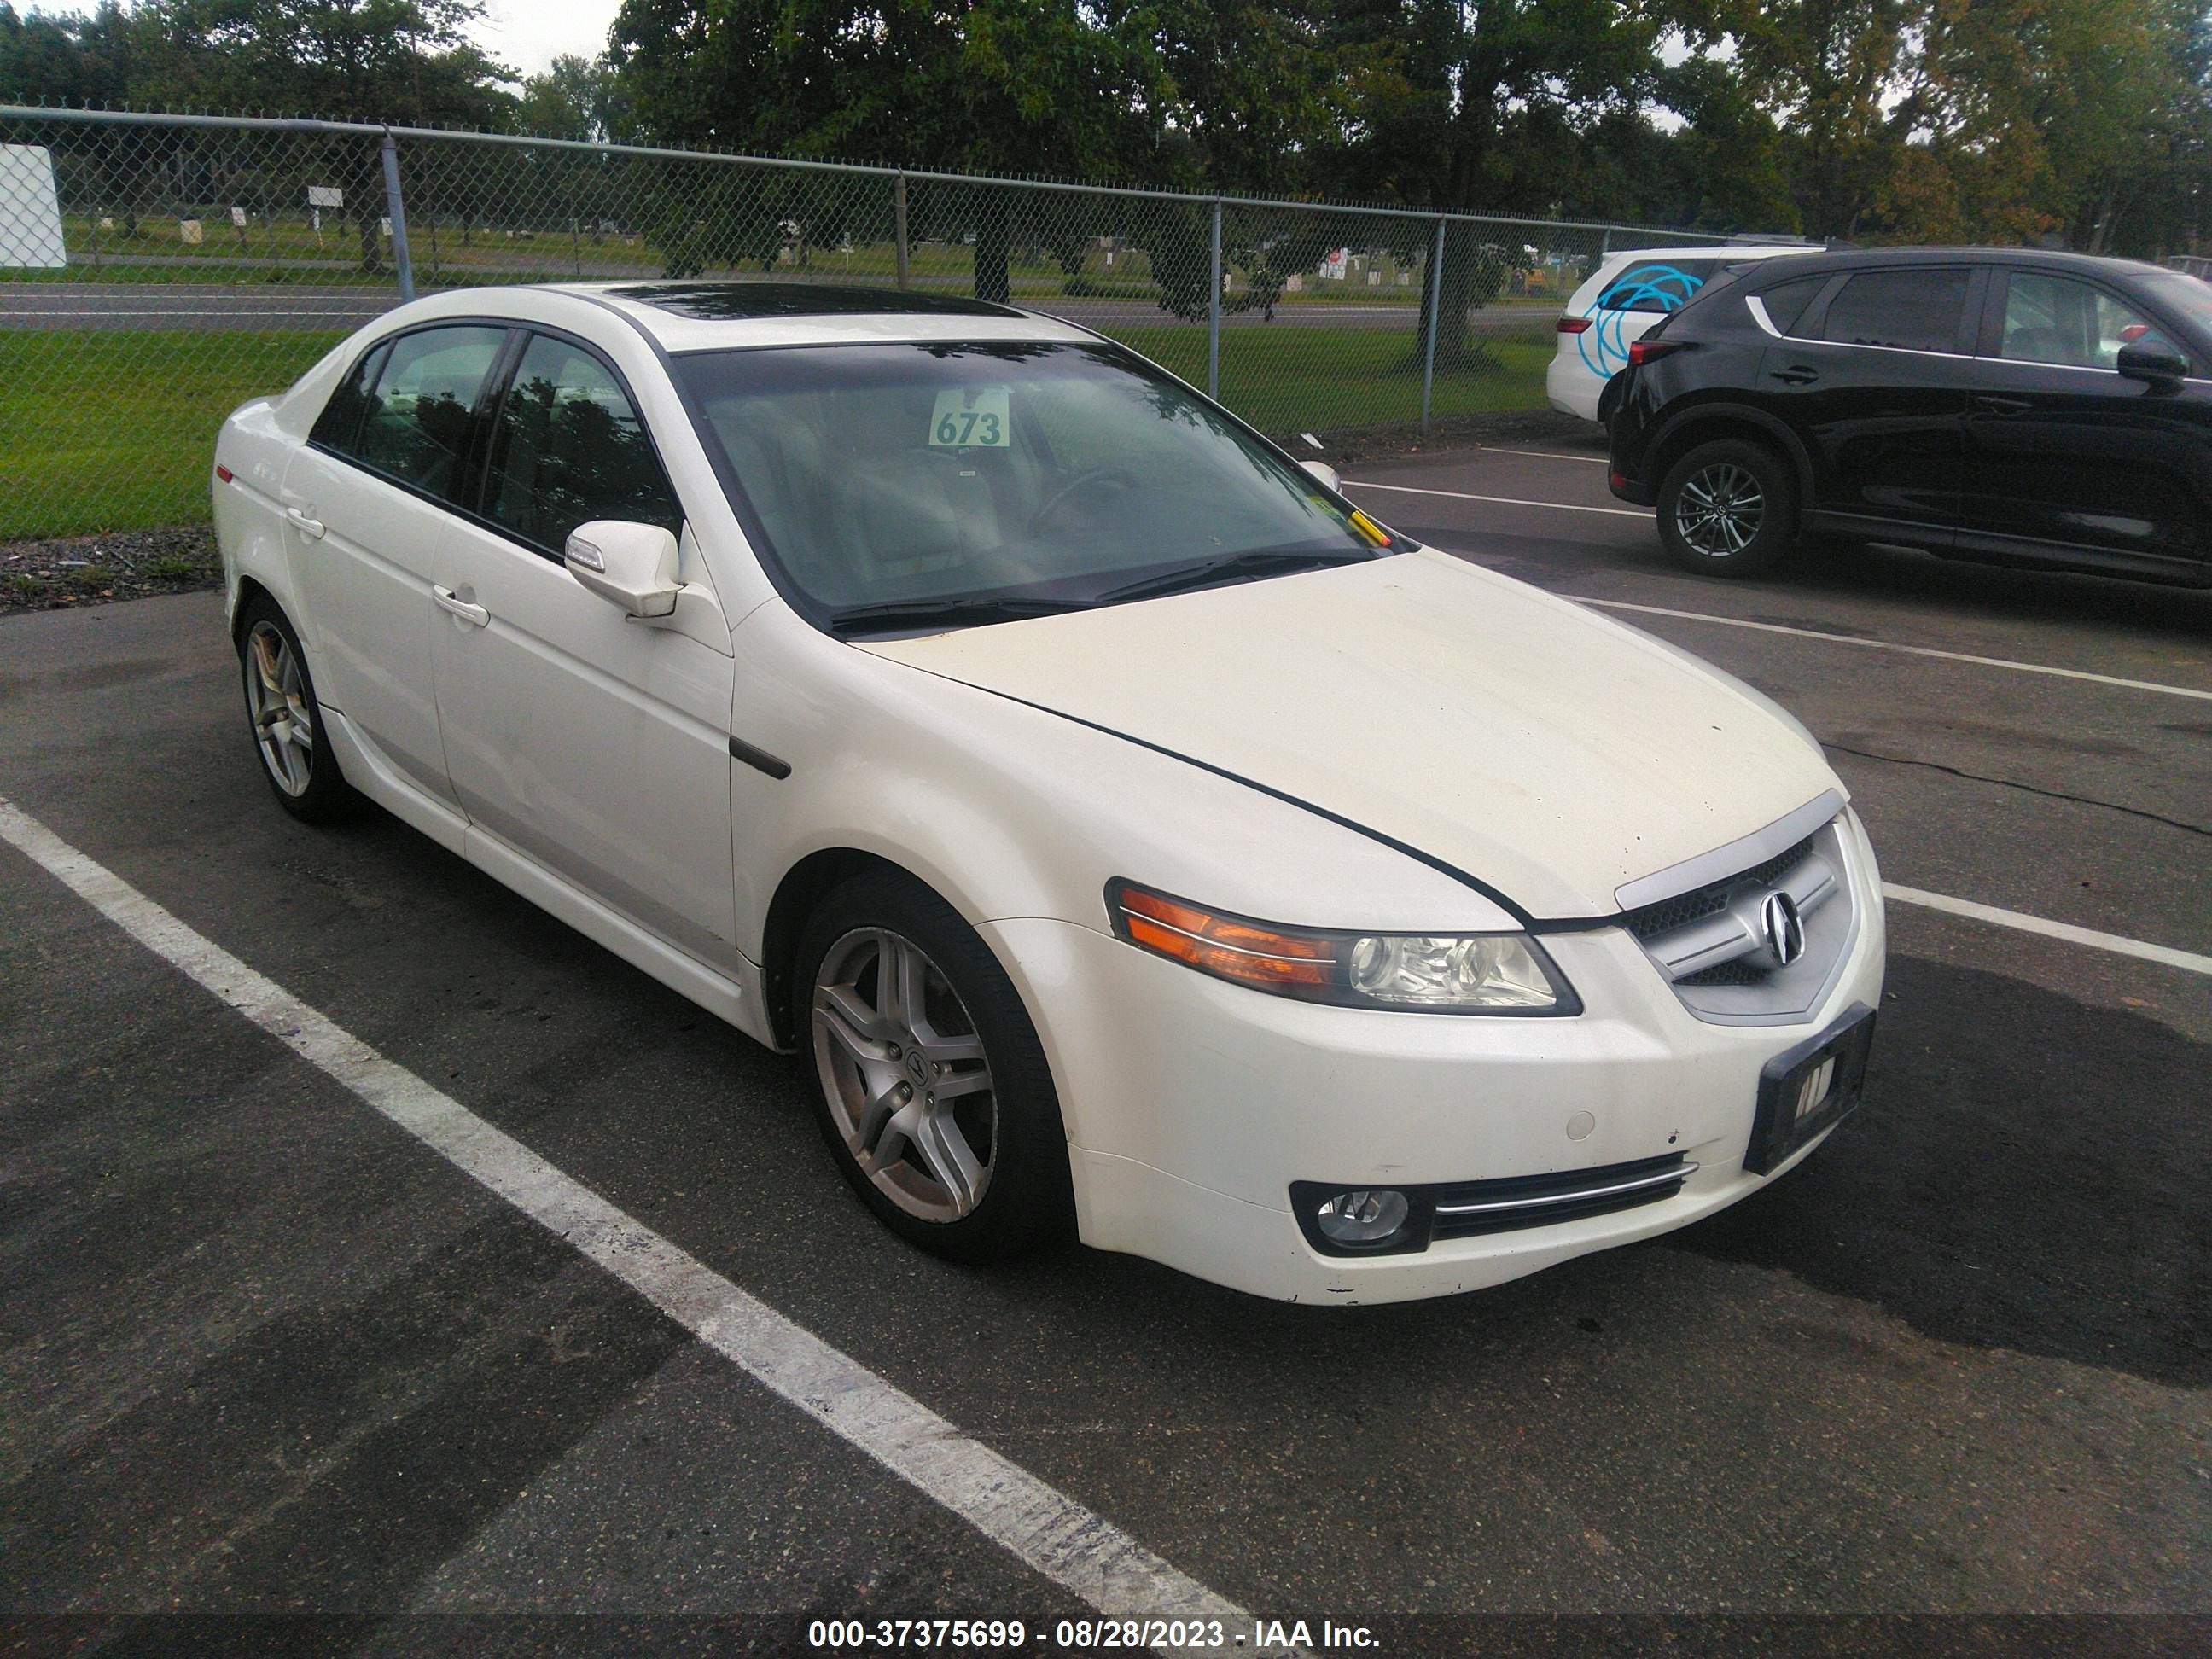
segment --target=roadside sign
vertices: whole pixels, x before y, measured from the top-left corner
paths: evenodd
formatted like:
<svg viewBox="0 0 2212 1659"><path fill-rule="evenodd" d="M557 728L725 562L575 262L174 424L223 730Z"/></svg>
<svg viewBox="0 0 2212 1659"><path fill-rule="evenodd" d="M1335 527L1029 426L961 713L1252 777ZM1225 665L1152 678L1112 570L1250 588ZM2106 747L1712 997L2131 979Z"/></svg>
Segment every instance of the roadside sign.
<svg viewBox="0 0 2212 1659"><path fill-rule="evenodd" d="M59 269L66 265L65 244L51 152L44 146L0 144L0 268Z"/></svg>

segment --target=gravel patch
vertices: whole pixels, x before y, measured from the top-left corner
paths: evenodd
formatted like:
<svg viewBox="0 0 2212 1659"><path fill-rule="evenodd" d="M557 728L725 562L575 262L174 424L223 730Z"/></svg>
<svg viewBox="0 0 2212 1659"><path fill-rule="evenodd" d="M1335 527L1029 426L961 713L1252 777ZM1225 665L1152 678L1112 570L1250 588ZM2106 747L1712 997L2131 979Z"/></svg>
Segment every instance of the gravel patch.
<svg viewBox="0 0 2212 1659"><path fill-rule="evenodd" d="M222 576L212 526L191 526L73 538L0 544L0 613L77 607L220 586Z"/></svg>

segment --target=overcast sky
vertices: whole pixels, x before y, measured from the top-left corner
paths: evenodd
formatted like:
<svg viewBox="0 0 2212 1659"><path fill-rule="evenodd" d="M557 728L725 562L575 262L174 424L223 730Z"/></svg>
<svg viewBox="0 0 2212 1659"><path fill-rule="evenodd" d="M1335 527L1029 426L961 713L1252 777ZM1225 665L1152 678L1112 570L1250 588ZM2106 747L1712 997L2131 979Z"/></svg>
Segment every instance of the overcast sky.
<svg viewBox="0 0 2212 1659"><path fill-rule="evenodd" d="M491 54L527 75L544 70L555 56L568 54L595 58L605 47L608 32L621 0L488 0L485 16L476 27L478 39Z"/></svg>
<svg viewBox="0 0 2212 1659"><path fill-rule="evenodd" d="M486 15L475 29L478 40L492 55L526 75L544 70L556 55L571 54L594 58L603 49L620 0L487 0ZM17 0L18 11L82 12L95 9L98 0Z"/></svg>

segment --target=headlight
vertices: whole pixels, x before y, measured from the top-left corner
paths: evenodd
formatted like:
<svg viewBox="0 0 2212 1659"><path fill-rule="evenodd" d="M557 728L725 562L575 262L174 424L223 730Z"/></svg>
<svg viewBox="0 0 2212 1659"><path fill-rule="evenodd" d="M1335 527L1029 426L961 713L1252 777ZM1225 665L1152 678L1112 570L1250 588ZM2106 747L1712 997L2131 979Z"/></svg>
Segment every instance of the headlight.
<svg viewBox="0 0 2212 1659"><path fill-rule="evenodd" d="M1223 979L1293 999L1340 1005L1406 1011L1505 1015L1571 1015L1582 1012L1577 997L1536 941L1524 934L1376 934L1287 927L1210 909L1117 879L1107 886L1107 904L1116 935L1136 946Z"/></svg>

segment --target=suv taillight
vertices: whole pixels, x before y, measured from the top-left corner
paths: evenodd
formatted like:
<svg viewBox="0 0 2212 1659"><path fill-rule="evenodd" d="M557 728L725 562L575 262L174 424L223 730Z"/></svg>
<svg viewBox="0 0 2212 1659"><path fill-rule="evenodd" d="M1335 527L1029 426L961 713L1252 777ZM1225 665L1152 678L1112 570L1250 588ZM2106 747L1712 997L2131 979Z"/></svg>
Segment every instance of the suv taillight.
<svg viewBox="0 0 2212 1659"><path fill-rule="evenodd" d="M1587 317L1563 316L1557 320L1557 331L1563 334L1577 335L1589 330L1591 325L1591 319Z"/></svg>
<svg viewBox="0 0 2212 1659"><path fill-rule="evenodd" d="M1633 341L1629 347L1628 362L1631 367L1641 366L1681 349L1683 343L1661 339Z"/></svg>

